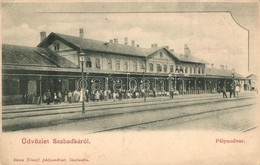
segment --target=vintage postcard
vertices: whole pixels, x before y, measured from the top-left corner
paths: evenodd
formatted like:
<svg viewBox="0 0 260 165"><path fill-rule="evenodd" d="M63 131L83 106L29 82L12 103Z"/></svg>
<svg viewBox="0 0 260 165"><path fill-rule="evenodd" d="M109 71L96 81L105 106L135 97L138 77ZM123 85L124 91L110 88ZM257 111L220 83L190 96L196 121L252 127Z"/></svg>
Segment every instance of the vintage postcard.
<svg viewBox="0 0 260 165"><path fill-rule="evenodd" d="M260 165L259 107L258 102L259 52L259 1L254 0L238 1L167 1L163 2L137 1L96 2L92 1L26 1L4 0L1 4L1 69L1 106L0 165L7 165L64 165L128 164L149 165L173 164L182 165L192 164L199 165Z"/></svg>

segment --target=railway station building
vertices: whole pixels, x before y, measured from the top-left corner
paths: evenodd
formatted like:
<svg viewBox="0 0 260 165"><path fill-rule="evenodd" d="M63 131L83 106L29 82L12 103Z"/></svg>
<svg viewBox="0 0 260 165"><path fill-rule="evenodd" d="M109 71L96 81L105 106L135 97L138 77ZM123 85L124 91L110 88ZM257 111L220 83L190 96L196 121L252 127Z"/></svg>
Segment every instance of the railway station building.
<svg viewBox="0 0 260 165"><path fill-rule="evenodd" d="M233 71L228 69L224 65L219 68L212 66L209 67L207 62L196 57L189 48L188 45L184 45L184 49L182 53L178 53L170 49L168 46L160 47L156 44L152 44L150 48L142 48L133 41L129 42L127 37L121 44L116 38L107 42L100 41L84 38L84 33L81 28L79 36L73 36L51 32L47 37L45 32L40 32L41 42L35 47L31 47L2 44L2 88L3 104L41 103L44 93L48 90L55 92L59 91L64 94L69 91L80 90L83 83L85 90L92 92L96 90L104 90L112 92L118 90L131 92L144 90L147 96L153 95L154 90L157 96L162 95L168 95L171 90L178 94L192 94L213 93L220 92L223 87L229 90L231 84L235 82L240 85L240 90L250 90L251 87L248 79ZM80 53L85 55L83 66L81 63L79 55ZM82 80L82 74L82 65L84 76Z"/></svg>

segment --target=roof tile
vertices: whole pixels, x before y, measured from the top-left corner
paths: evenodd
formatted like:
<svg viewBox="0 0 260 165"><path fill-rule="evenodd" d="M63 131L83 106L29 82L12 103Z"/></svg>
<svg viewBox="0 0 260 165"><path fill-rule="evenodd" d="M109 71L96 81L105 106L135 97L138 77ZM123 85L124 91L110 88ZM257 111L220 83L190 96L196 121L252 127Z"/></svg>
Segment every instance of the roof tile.
<svg viewBox="0 0 260 165"><path fill-rule="evenodd" d="M75 64L60 56L55 53L50 51L49 49L36 47L28 47L24 46L12 45L3 44L2 49L2 64L5 65L11 64L22 65L46 66L53 67L78 67Z"/></svg>

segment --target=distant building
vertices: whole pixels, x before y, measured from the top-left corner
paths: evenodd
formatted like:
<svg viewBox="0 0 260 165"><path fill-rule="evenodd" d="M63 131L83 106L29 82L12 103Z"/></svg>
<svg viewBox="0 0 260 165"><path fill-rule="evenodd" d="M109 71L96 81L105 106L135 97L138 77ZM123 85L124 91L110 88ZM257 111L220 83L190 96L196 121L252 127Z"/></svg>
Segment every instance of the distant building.
<svg viewBox="0 0 260 165"><path fill-rule="evenodd" d="M41 32L41 41L37 47L29 47L3 44L2 56L3 90L3 104L10 104L33 103L40 103L45 92L50 89L52 93L58 91L65 93L69 91L79 90L81 87L81 67L79 59L79 52L82 51L86 54L84 65L84 76L85 88L90 91L101 90L106 90L115 91L119 90L128 91L135 91L145 89L148 93L154 89L158 95L167 93L171 90L176 90L181 94L213 93L218 92L224 85L228 90L230 85L235 81L243 87L246 79L240 75L224 68L220 69L213 68L206 68L206 62L193 56L188 46L184 45L184 54L179 54L168 48L170 47L160 47L156 44L152 44L151 48L143 48L135 46L135 40L128 46L128 38L125 38L124 43L120 44L117 38L108 42L105 42L83 38L84 34L81 29L79 37L72 36L56 33L51 33L46 38L46 33Z"/></svg>
<svg viewBox="0 0 260 165"><path fill-rule="evenodd" d="M257 83L258 85L258 80L256 75L254 74L252 74L246 77L249 85L248 88L248 90L252 90L250 91L254 90L258 90L258 86Z"/></svg>

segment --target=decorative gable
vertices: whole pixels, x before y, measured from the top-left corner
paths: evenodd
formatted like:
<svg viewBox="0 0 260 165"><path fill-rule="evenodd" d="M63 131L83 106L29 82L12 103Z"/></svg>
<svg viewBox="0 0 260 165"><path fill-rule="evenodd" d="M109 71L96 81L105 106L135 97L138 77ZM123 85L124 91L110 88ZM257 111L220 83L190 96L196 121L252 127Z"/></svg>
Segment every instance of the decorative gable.
<svg viewBox="0 0 260 165"><path fill-rule="evenodd" d="M175 66L176 60L171 54L163 49L161 49L155 52L147 58L147 65L149 66L148 71L149 72L163 73L167 73L172 72Z"/></svg>

